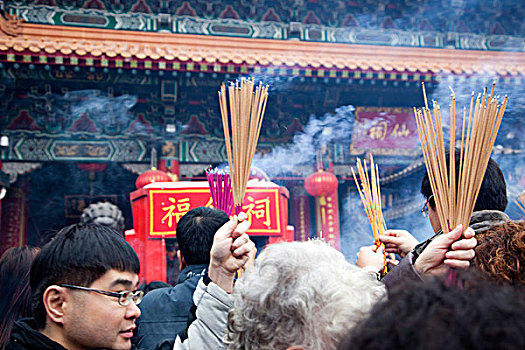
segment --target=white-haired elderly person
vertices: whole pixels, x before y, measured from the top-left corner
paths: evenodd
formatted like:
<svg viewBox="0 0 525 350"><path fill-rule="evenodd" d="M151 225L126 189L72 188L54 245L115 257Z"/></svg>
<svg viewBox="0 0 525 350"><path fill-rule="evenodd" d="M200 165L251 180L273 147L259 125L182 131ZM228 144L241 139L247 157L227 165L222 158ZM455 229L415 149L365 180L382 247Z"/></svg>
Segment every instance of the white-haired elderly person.
<svg viewBox="0 0 525 350"><path fill-rule="evenodd" d="M339 341L360 321L366 318L374 305L386 298L386 288L374 275L346 261L342 254L322 241L315 240L306 242L279 243L267 247L236 283L232 294L228 294L233 284L224 287L212 276L207 288L201 280L193 297L196 307L196 321L190 325L185 336L179 336L175 343L174 350L197 349L241 349L245 350L284 349L326 350L335 348ZM232 274L234 270L229 267L222 275ZM235 250L224 249L223 253L231 255ZM212 249L212 261L209 272L213 269L214 249Z"/></svg>
<svg viewBox="0 0 525 350"><path fill-rule="evenodd" d="M385 287L375 276L347 262L342 254L322 241L314 240L305 242L280 243L267 247L256 260L254 267L250 268L236 284L233 292L234 306L229 315L226 341L228 349L300 349L315 350L334 349L341 338L358 322L367 317L374 304L387 297Z"/></svg>

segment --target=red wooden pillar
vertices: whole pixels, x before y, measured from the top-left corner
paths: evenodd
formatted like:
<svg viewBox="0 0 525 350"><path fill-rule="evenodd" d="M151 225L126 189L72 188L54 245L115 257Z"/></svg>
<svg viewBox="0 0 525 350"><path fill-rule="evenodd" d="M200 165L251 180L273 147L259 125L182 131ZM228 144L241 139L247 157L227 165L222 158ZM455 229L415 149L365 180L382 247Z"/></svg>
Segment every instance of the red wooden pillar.
<svg viewBox="0 0 525 350"><path fill-rule="evenodd" d="M5 198L1 202L1 208L3 213L0 228L0 255L6 250L11 247L18 246L22 246L27 244L27 232L28 210L28 198L26 190L28 183L19 183L15 186L10 187Z"/></svg>
<svg viewBox="0 0 525 350"><path fill-rule="evenodd" d="M305 241L310 238L311 230L311 226L310 222L311 218L310 211L310 201L309 197L302 186L297 186L293 188L291 197L292 205L291 204L292 212L293 223L295 227L295 240L300 241Z"/></svg>
<svg viewBox="0 0 525 350"><path fill-rule="evenodd" d="M149 206L147 192L143 187L139 190L132 192L130 196L132 204L133 218L133 225L134 229L126 232L126 239L136 252L139 258L141 266L140 279L142 282L149 283L153 281L167 281L167 267L165 242L164 238L152 238L148 237L147 221Z"/></svg>

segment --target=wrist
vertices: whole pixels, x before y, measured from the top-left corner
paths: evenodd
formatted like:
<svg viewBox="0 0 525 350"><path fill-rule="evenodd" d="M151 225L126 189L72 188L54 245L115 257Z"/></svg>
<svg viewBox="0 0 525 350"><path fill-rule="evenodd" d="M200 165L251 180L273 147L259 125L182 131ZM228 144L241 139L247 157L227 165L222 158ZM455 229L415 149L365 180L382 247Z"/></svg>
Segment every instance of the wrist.
<svg viewBox="0 0 525 350"><path fill-rule="evenodd" d="M208 274L209 278L217 285L227 293L231 293L233 290L233 286L235 273L231 273L231 272L225 269L219 264L212 262L210 264Z"/></svg>
<svg viewBox="0 0 525 350"><path fill-rule="evenodd" d="M381 280L381 276L380 269L374 266L366 266L362 268L365 271L373 275L377 280Z"/></svg>
<svg viewBox="0 0 525 350"><path fill-rule="evenodd" d="M420 259L416 259L413 264L414 269L421 277L425 272L425 270L422 265L420 261Z"/></svg>
<svg viewBox="0 0 525 350"><path fill-rule="evenodd" d="M375 266L369 265L362 268L362 269L367 272L373 273L377 273L382 269L380 269Z"/></svg>

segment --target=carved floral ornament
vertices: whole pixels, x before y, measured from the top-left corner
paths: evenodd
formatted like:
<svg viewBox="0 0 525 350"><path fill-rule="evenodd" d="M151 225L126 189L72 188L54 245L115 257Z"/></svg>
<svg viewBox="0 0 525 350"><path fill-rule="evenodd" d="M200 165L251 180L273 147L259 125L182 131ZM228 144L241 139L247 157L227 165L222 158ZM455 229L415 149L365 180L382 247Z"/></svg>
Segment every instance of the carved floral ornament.
<svg viewBox="0 0 525 350"><path fill-rule="evenodd" d="M129 31L33 24L17 22L17 28L21 29L21 35L16 36L0 35L0 51L10 51L54 54L58 52L64 55L95 56L115 57L160 60L173 60L223 64L229 63L268 66L278 66L338 69L408 72L470 74L476 72L496 73L500 75L525 75L525 53L517 52L509 52L422 48L337 44L285 40L253 39L215 36Z"/></svg>

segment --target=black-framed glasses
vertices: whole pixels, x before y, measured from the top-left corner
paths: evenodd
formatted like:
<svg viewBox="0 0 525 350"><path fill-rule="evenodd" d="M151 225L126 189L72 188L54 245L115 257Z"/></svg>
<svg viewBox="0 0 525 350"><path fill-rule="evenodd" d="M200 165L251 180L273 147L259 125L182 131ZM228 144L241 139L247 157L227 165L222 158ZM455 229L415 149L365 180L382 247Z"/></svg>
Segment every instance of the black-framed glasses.
<svg viewBox="0 0 525 350"><path fill-rule="evenodd" d="M85 287L77 286L66 284L61 284L58 286L74 289L89 291L109 296L118 298L118 303L122 306L127 306L133 301L137 306L143 300L144 292L139 290L135 291L128 291L116 292L101 290Z"/></svg>
<svg viewBox="0 0 525 350"><path fill-rule="evenodd" d="M421 210L421 213L424 218L428 217L428 206L429 202L433 197L433 195L429 196Z"/></svg>

